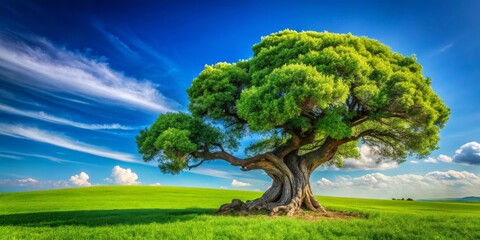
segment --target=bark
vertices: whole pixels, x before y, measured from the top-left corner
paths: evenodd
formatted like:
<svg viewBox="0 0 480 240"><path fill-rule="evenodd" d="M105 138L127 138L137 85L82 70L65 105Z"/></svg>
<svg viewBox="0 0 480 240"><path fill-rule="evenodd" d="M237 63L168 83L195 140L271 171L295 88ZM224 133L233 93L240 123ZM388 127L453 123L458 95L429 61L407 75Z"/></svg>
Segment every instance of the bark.
<svg viewBox="0 0 480 240"><path fill-rule="evenodd" d="M283 214L291 216L300 211L307 210L318 212L326 212L322 206L314 196L311 189L309 181L312 170L307 165L305 161L301 161L296 152L288 155L283 159L279 158L270 157L268 164L263 163L257 166L250 166L250 168L257 168L265 170L268 175L272 178L272 185L260 198L244 203L236 199L231 203L222 205L218 212L233 212L237 211L250 212L267 211L272 215Z"/></svg>

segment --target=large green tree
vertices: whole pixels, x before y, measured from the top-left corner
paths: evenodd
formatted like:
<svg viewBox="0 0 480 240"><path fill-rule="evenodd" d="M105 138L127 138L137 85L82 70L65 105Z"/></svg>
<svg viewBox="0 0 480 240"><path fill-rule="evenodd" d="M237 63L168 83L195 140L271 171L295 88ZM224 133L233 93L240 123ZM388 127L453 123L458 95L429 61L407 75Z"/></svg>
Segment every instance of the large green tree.
<svg viewBox="0 0 480 240"><path fill-rule="evenodd" d="M345 34L322 33L310 31L300 32L285 30L262 38L261 42L253 46L253 58L235 63L218 63L204 68L188 90L190 113L163 113L150 128L141 131L137 138L138 149L145 161L157 160L161 171L176 174L184 169L198 167L206 161L222 160L239 167L244 171L262 170L272 178L272 185L260 198L244 203L236 201L222 206L221 210L240 209L244 211L262 210L290 215L303 208L315 211L325 211L312 193L309 179L313 171L323 164L341 165L344 157L359 157L358 146L367 143L381 156L401 162L408 156L424 157L437 147L439 132L449 118L449 110L430 87L431 80L422 74L422 68L417 62L415 57L407 57L394 52L376 40ZM264 137L245 149L247 158L240 158L230 154L238 148L238 140L249 134L256 134Z"/></svg>

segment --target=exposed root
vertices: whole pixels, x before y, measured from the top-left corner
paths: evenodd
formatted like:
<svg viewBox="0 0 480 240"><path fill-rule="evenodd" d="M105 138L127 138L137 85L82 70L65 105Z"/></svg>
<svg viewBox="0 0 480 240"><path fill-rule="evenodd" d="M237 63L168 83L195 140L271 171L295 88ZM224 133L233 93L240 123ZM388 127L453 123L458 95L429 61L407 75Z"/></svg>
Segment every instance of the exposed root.
<svg viewBox="0 0 480 240"><path fill-rule="evenodd" d="M231 203L225 204L221 206L219 210L216 211L217 214L231 216L259 216L261 217L285 215L290 217L308 220L331 219L345 219L362 218L366 217L356 213L347 212L325 211L317 210L319 211L311 211L300 208L293 207L297 204L292 203L282 206L277 206L271 203L269 204L256 204L253 206L248 204L254 201L244 203L243 201L237 199L233 199Z"/></svg>

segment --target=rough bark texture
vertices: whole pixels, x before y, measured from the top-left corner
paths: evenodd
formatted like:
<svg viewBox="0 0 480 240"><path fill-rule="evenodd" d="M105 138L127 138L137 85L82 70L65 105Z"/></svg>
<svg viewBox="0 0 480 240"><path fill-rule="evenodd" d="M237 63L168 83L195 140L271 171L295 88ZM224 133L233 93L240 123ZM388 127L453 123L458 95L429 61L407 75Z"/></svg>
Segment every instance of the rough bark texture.
<svg viewBox="0 0 480 240"><path fill-rule="evenodd" d="M309 181L312 170L307 165L305 161L301 161L296 152L288 155L283 159L275 157L270 157L268 162L257 163L256 166L248 166L251 168L257 168L262 169L273 179L271 187L259 198L245 203L235 198L231 203L222 205L218 211L219 213L230 212L252 212L267 211L272 215L283 214L291 216L304 209L319 212L326 212L322 206L313 195Z"/></svg>

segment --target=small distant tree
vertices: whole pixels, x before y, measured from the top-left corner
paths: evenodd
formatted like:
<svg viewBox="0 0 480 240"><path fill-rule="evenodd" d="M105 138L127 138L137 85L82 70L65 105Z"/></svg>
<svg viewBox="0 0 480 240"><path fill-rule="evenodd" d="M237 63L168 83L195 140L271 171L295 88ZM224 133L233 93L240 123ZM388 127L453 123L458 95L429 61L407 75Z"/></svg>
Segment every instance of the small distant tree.
<svg viewBox="0 0 480 240"><path fill-rule="evenodd" d="M402 162L409 155L424 157L437 147L439 132L448 119L449 110L430 87L431 80L423 76L421 67L414 57L407 57L394 52L377 41L364 37L357 37L350 34L340 34L284 30L263 38L259 43L253 46L253 58L235 63L218 63L204 68L188 90L190 113L173 113L161 114L149 128L141 131L136 139L139 151L145 161L157 160L162 173L175 173L198 167L206 161L221 160L239 167L242 171L261 170L272 178L272 186L259 198L245 203L237 201L222 206L222 211L237 210L247 211L268 210L271 214L284 213L290 216L302 208L320 212L325 211L312 193L310 179L312 172L324 163L341 167L344 157L359 157L358 148L359 144L368 144L383 159L392 159ZM245 148L246 157L242 158L231 154L239 148L239 140L249 134L255 134L263 137Z"/></svg>

